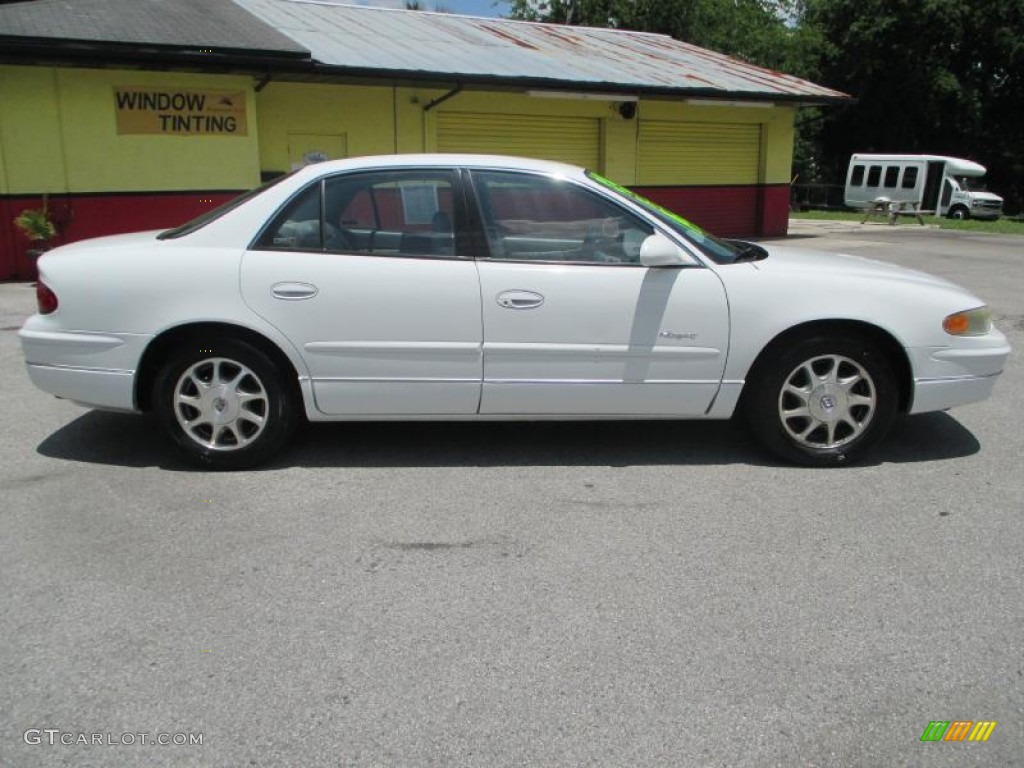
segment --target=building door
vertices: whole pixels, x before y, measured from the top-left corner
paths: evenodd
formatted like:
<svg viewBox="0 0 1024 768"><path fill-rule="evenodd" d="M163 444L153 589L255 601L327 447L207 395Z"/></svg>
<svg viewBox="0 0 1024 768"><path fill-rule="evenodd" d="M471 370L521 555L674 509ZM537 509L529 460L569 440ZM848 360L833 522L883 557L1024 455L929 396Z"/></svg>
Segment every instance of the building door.
<svg viewBox="0 0 1024 768"><path fill-rule="evenodd" d="M348 157L347 142L347 135L343 133L337 134L317 134L288 132L288 153L290 171L311 163L329 160L343 159Z"/></svg>

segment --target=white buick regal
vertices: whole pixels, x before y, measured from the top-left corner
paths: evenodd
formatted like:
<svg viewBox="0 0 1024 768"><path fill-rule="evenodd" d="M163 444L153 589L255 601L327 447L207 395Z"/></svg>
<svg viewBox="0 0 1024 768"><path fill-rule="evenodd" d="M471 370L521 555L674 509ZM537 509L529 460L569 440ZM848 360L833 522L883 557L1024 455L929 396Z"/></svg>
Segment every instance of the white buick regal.
<svg viewBox="0 0 1024 768"><path fill-rule="evenodd" d="M882 439L897 415L946 409L988 397L1011 349L980 299L943 279L859 258L722 240L590 171L548 162L489 156L414 155L351 159L308 166L175 229L83 241L48 252L39 260L38 309L19 332L32 381L46 392L95 408L155 413L180 449L201 466L230 469L256 465L282 449L299 420L616 419L745 418L757 439L781 458L812 466L855 462Z"/></svg>

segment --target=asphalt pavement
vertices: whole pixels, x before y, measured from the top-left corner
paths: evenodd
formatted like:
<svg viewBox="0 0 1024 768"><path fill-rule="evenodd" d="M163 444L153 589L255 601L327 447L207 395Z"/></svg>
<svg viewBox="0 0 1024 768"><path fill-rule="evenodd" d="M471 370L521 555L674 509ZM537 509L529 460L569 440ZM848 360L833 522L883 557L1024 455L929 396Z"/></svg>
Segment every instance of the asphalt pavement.
<svg viewBox="0 0 1024 768"><path fill-rule="evenodd" d="M784 466L767 458L731 423L317 425L304 430L284 458L264 470L215 474L190 471L146 418L87 411L34 390L25 373L15 331L35 303L28 284L0 284L0 766L832 766L1021 766L1024 762L1024 471L1024 238L872 224L796 222L788 244L875 257L952 278L987 299L1016 349L991 401L951 411L904 419L868 464L825 471ZM997 721L985 743L920 741L930 721Z"/></svg>

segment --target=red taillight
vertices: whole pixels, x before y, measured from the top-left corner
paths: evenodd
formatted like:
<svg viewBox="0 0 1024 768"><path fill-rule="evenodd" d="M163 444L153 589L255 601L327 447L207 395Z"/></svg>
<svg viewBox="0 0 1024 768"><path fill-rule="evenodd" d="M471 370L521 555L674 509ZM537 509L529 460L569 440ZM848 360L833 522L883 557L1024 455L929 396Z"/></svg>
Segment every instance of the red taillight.
<svg viewBox="0 0 1024 768"><path fill-rule="evenodd" d="M58 306L58 299L56 294L47 286L43 282L39 281L36 285L36 294L38 310L39 314L50 314L57 310Z"/></svg>

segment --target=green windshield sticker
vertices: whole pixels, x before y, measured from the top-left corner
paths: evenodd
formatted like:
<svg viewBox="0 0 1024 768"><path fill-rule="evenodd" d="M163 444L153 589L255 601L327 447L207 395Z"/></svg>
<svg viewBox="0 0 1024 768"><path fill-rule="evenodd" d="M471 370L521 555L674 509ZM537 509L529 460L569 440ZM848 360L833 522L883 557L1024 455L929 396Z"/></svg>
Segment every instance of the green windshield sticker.
<svg viewBox="0 0 1024 768"><path fill-rule="evenodd" d="M699 227L678 214L602 176L591 171L587 174L597 182L631 199L652 210L656 210L698 236L707 237L706 233Z"/></svg>

